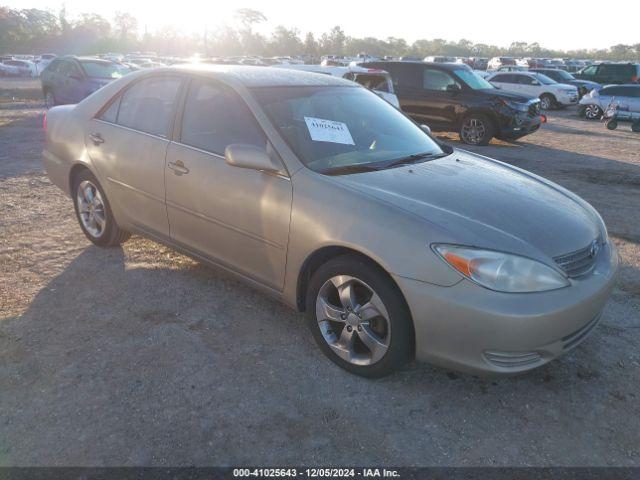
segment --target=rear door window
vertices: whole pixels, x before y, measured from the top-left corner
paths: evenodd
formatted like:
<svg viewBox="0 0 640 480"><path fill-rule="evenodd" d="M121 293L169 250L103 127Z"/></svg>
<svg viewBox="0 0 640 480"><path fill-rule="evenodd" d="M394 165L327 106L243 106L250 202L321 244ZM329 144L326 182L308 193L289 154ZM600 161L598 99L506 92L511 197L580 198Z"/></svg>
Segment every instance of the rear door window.
<svg viewBox="0 0 640 480"><path fill-rule="evenodd" d="M229 88L214 82L200 81L193 81L189 89L183 112L181 135L181 143L223 156L226 148L229 144L247 144L266 148L266 138L249 109L241 98Z"/></svg>
<svg viewBox="0 0 640 480"><path fill-rule="evenodd" d="M491 79L492 82L507 83L516 83L515 78L514 80L514 75L508 74L501 74L496 76Z"/></svg>
<svg viewBox="0 0 640 480"><path fill-rule="evenodd" d="M117 124L143 132L160 136L166 136L174 114L176 98L182 81L181 77L175 76L168 77L154 77L145 79L136 83L124 92L120 101L119 111L117 117Z"/></svg>
<svg viewBox="0 0 640 480"><path fill-rule="evenodd" d="M450 85L457 85L457 83L452 76L445 72L440 70L425 68L423 72L423 87L425 90L440 91L446 91Z"/></svg>

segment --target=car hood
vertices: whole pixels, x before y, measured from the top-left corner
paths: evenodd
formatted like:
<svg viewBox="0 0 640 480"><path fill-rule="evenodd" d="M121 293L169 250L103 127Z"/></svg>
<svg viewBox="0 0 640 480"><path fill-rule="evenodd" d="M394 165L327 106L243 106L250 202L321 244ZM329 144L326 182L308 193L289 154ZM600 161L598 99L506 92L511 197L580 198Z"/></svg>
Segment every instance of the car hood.
<svg viewBox="0 0 640 480"><path fill-rule="evenodd" d="M597 213L585 202L563 188L536 176L499 162L457 150L449 156L431 161L378 171L332 177L349 188L394 205L431 223L442 237L431 241L444 241L517 253L537 258L554 257L578 250L587 246L601 234L601 221Z"/></svg>
<svg viewBox="0 0 640 480"><path fill-rule="evenodd" d="M576 79L571 81L572 86L573 85L582 86L592 89L597 88L601 85L596 82L589 81L587 80Z"/></svg>
<svg viewBox="0 0 640 480"><path fill-rule="evenodd" d="M501 99L508 100L519 103L525 103L537 97L531 96L521 95L514 93L508 92L497 88L495 89L487 89L479 90L488 96L492 97L497 100L497 99Z"/></svg>

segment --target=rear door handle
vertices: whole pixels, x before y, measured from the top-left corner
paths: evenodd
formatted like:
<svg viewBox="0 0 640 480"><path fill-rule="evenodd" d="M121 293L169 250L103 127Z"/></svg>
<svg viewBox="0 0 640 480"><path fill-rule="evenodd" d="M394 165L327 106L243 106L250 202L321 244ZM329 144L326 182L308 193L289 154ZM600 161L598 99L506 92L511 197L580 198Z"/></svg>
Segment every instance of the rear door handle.
<svg viewBox="0 0 640 480"><path fill-rule="evenodd" d="M89 137L94 144L95 145L97 146L105 142L104 138L99 134L101 133L93 133L89 135Z"/></svg>
<svg viewBox="0 0 640 480"><path fill-rule="evenodd" d="M173 170L176 175L181 175L188 174L189 170L180 159L175 162L169 162L168 164L168 168L172 170Z"/></svg>

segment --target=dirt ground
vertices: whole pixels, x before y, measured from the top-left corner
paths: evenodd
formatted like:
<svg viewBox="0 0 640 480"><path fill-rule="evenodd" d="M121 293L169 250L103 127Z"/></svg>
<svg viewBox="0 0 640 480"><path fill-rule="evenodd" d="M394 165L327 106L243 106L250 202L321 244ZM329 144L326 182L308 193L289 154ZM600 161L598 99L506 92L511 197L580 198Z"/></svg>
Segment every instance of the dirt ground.
<svg viewBox="0 0 640 480"><path fill-rule="evenodd" d="M578 119L574 109L551 113L542 130L515 143L496 143L474 150L535 172L577 192L601 212L623 261L620 277L600 326L580 347L555 362L520 377L487 380L414 363L393 376L374 381L351 376L323 358L298 314L221 272L136 236L119 249L102 250L86 241L75 221L71 201L49 182L41 167L42 107L32 83L0 81L0 465L284 465L515 465L640 465L640 135L631 133L627 125L611 133L600 123Z"/></svg>

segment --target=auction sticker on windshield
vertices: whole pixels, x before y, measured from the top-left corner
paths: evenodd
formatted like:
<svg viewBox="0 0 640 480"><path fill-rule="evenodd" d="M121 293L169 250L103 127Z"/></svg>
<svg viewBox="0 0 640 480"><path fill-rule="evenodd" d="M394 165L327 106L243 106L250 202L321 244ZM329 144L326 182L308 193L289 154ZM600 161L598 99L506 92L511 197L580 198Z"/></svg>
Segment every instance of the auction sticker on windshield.
<svg viewBox="0 0 640 480"><path fill-rule="evenodd" d="M354 141L346 124L345 123L312 117L308 117L304 117L306 123L312 140L317 141L336 143L340 144L355 145Z"/></svg>

